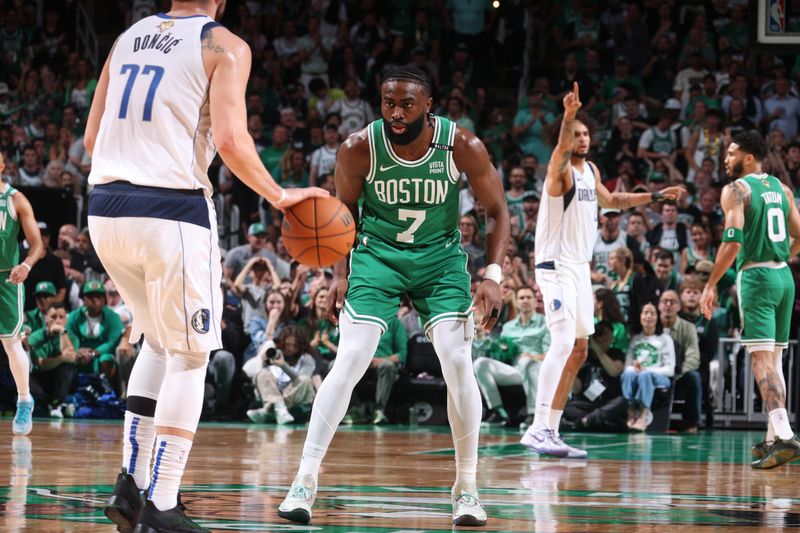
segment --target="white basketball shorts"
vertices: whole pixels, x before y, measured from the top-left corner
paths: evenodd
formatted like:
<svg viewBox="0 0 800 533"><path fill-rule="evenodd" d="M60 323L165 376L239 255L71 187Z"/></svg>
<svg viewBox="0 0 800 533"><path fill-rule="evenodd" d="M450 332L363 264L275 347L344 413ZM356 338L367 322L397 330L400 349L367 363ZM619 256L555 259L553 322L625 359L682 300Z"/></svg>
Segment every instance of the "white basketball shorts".
<svg viewBox="0 0 800 533"><path fill-rule="evenodd" d="M536 281L542 291L544 302L546 321L549 329L554 324L562 320L568 320L575 324L576 339L589 338L594 332L594 304L590 273L590 267L588 263L571 263L549 262L537 265L536 272Z"/></svg>
<svg viewBox="0 0 800 533"><path fill-rule="evenodd" d="M127 182L119 181L95 187L90 197L88 223L92 242L101 261L133 316L131 341L135 342L141 335L168 351L205 352L221 348L220 323L222 309L221 266L214 204L201 191L166 189L133 185Z"/></svg>

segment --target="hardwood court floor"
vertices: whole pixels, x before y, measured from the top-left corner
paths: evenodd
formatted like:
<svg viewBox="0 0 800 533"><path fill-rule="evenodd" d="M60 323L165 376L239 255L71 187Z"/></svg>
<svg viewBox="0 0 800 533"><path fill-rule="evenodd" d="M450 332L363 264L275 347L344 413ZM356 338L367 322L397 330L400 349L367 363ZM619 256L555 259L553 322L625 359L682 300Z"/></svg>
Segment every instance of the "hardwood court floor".
<svg viewBox="0 0 800 533"><path fill-rule="evenodd" d="M568 441L590 450L590 460L542 459L519 446L517 431L495 430L482 434L479 473L482 498L490 518L488 526L472 530L497 532L546 531L670 531L746 529L768 531L800 527L799 463L768 471L753 471L749 466L749 445L762 435L754 432L711 432L698 435L568 435ZM454 476L452 443L447 428L346 428L337 433L325 462L312 526L291 525L274 514L295 472L306 429L238 424L203 424L198 435L184 480L183 498L195 518L216 531L404 533L451 530L449 491ZM36 421L31 437L12 438L9 420L0 421L0 532L114 532L101 510L119 469L121 423Z"/></svg>

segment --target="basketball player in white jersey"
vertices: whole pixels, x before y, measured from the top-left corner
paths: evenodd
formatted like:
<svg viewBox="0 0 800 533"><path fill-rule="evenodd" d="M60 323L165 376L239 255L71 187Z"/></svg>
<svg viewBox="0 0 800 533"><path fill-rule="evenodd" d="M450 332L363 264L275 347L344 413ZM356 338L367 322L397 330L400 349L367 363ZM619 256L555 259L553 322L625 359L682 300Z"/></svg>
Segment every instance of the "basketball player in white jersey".
<svg viewBox="0 0 800 533"><path fill-rule="evenodd" d="M663 199L678 199L684 191L681 187L669 187L655 193L611 193L602 183L600 173L596 165L586 159L590 148L590 129L593 125L588 117L577 113L581 106L578 84L574 83L572 92L568 92L563 99L564 113L556 146L549 162L538 215L535 240L536 280L543 293L546 317L551 343L539 373L534 423L528 428L521 441L525 446L541 454L563 457L586 457L586 452L566 445L557 434L560 420L573 380L588 354L588 338L594 333L593 300L590 273L590 264L597 231L598 202L602 208L625 209Z"/></svg>
<svg viewBox="0 0 800 533"><path fill-rule="evenodd" d="M263 166L247 129L244 95L252 58L247 44L213 20L224 10L225 0L173 0L171 11L141 19L118 38L104 66L91 107L84 142L93 159L89 182L95 186L89 201L89 227L99 257L133 315L131 342L144 335L144 343L129 380L123 444L123 468L105 513L121 530L139 533L208 531L187 518L178 502L178 490L200 415L209 351L220 348L221 272L212 185L206 172L217 150L233 173L278 208L285 208L311 196L328 196L321 189L280 189ZM156 453L151 478L149 468L155 437ZM146 488L147 501L143 506L138 491Z"/></svg>

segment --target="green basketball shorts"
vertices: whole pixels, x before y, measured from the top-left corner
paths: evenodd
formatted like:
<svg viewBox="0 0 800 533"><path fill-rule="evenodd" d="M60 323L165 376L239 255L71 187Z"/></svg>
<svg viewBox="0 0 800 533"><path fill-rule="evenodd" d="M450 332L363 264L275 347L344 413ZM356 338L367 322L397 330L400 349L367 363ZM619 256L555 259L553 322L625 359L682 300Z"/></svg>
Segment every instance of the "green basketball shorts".
<svg viewBox="0 0 800 533"><path fill-rule="evenodd" d="M11 271L0 272L0 338L12 338L18 336L22 330L24 319L24 288L23 284L14 284L7 281Z"/></svg>
<svg viewBox="0 0 800 533"><path fill-rule="evenodd" d="M472 300L470 288L470 276L466 269L467 255L461 250L458 234L446 241L414 248L400 249L373 237L361 234L356 247L351 254L350 265L349 286L343 310L354 322L376 324L385 332L387 322L397 314L402 294L406 293L422 319L426 333L437 323L448 320L466 320L471 313Z"/></svg>
<svg viewBox="0 0 800 533"><path fill-rule="evenodd" d="M741 319L743 328L741 342L752 351L772 351L775 347L784 348L788 346L791 319L794 303L795 288L791 269L784 263L781 268L759 267L746 268L737 274L737 288Z"/></svg>

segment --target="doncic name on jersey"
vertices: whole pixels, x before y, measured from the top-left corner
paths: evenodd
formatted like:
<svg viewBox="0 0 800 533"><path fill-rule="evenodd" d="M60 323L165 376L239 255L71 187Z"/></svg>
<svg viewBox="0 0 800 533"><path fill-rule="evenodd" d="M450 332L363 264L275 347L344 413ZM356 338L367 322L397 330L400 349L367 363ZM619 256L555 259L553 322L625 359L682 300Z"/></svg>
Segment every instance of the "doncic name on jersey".
<svg viewBox="0 0 800 533"><path fill-rule="evenodd" d="M145 35L141 37L135 36L133 46L133 53L148 49L155 49L167 54L179 43L184 39L173 37L171 33L164 34L162 33L170 28L174 25L174 21L165 21L157 26L160 33L155 33L151 35Z"/></svg>
<svg viewBox="0 0 800 533"><path fill-rule="evenodd" d="M381 202L391 205L398 204L443 204L446 200L450 182L446 180L423 178L403 178L395 179L391 178L383 180L375 180L373 183L375 194ZM431 161L429 165L428 174L445 174L444 161ZM396 165L381 168L382 171L388 170Z"/></svg>

